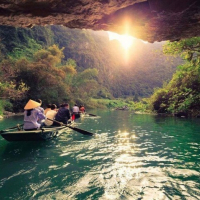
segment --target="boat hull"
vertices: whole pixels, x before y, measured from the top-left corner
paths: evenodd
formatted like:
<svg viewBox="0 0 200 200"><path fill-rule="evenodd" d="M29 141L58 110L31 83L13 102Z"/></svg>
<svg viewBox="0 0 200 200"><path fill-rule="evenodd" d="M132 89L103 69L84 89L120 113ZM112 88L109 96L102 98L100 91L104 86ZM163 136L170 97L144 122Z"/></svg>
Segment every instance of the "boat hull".
<svg viewBox="0 0 200 200"><path fill-rule="evenodd" d="M6 130L1 132L1 135L5 140L10 141L42 141L49 140L60 135L64 130L68 129L67 127L63 126L59 127L49 128L40 129L40 130L27 131L21 130L23 131L13 130Z"/></svg>

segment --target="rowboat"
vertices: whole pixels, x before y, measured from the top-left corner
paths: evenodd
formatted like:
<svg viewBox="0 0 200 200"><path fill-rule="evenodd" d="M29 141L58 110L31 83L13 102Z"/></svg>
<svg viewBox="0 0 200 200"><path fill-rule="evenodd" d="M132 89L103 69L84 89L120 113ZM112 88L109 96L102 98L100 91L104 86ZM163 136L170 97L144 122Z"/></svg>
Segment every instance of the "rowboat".
<svg viewBox="0 0 200 200"><path fill-rule="evenodd" d="M42 129L26 131L22 129L22 126L18 126L18 127L11 128L0 131L0 133L3 138L8 141L40 141L49 140L60 135L62 132L67 130L69 128L65 126L42 128Z"/></svg>

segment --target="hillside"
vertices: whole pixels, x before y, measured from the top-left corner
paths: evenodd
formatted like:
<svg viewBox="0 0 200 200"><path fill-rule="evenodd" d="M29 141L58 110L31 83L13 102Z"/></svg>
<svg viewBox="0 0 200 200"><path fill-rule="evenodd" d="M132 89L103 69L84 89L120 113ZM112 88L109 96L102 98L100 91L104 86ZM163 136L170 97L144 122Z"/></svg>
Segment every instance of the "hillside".
<svg viewBox="0 0 200 200"><path fill-rule="evenodd" d="M181 61L168 56L163 55L161 51L163 43L146 44L139 40L135 40L129 51L128 60L120 43L116 40L110 41L107 33L106 32L86 30L70 29L60 26L34 27L31 29L16 28L12 27L0 26L0 37L1 41L0 46L2 55L11 57L17 59L24 57L30 60L32 56L38 49L46 48L56 43L60 48L64 48L63 52L65 56L63 62L67 61L70 58L76 61L77 65L77 71L81 72L89 68L95 68L99 71L97 80L101 87L98 94L103 97L109 96L109 92L113 97L120 97L133 96L136 100L140 97L146 97L152 94L154 88L162 86L164 81L169 81L176 69L176 67Z"/></svg>

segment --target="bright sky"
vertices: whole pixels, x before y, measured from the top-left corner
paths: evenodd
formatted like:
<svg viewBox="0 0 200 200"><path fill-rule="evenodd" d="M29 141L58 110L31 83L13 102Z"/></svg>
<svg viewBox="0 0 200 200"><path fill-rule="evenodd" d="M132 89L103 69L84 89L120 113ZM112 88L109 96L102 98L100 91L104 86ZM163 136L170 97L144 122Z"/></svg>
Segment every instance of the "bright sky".
<svg viewBox="0 0 200 200"><path fill-rule="evenodd" d="M135 38L128 35L120 35L116 33L110 32L108 30L109 40L118 40L124 48L126 50L128 50L131 46L132 45Z"/></svg>
<svg viewBox="0 0 200 200"><path fill-rule="evenodd" d="M108 31L109 39L110 40L118 40L121 44L125 50L127 50L133 45L134 41L135 40L137 39L133 37L126 34L122 35L120 35L116 33ZM149 42L143 41L144 43L148 43Z"/></svg>

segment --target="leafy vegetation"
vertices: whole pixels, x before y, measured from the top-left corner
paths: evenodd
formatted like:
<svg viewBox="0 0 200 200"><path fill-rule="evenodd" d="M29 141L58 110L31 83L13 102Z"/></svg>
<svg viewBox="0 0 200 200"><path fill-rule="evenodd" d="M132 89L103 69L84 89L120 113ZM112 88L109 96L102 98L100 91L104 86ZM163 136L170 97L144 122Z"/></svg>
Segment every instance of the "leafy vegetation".
<svg viewBox="0 0 200 200"><path fill-rule="evenodd" d="M63 51L64 55L63 62L66 62L69 58L75 60L77 64L76 68L78 72L82 71L88 68L96 68L98 71L98 75L97 80L102 86L106 88L109 93L116 98L123 96L133 96L137 99L141 97L146 97L152 94L154 87L161 87L163 80L169 80L174 72L176 67L180 60L172 58L168 56L163 56L162 51L162 44L158 43L154 44L145 44L139 40L135 40L133 45L130 50L127 56L121 45L117 40L110 41L106 32L96 32L88 30L69 29L61 26L52 26L40 27L36 26L30 29L16 28L12 27L0 26L1 51L4 55L8 55L18 59L24 57L29 60L37 50L51 46L55 44L61 49L64 47Z"/></svg>
<svg viewBox="0 0 200 200"><path fill-rule="evenodd" d="M89 94L91 90L95 90L95 88L98 84L94 79L98 73L96 69L87 69L82 72L78 73L75 68L76 64L74 61L70 60L64 64L61 62L64 56L63 53L63 49L59 49L55 44L47 49L42 49L36 52L30 61L24 58L17 60L9 58L2 61L0 65L1 76L4 81L0 86L1 97L6 99L10 99L13 104L13 109L17 110L22 107L29 98L36 99L42 99L45 104L54 102L58 104L63 101L72 102L74 103L75 99L82 99L82 102L88 98L83 91L84 90ZM94 87L91 87L86 90L87 85L92 83Z"/></svg>
<svg viewBox="0 0 200 200"><path fill-rule="evenodd" d="M187 39L172 43L168 42L164 47L164 53L174 55L179 55L185 60L185 64L179 66L171 81L160 89L157 89L151 97L151 104L154 110L159 113L177 113L182 112L187 114L185 115L199 115L200 111L200 40L199 36L194 38Z"/></svg>
<svg viewBox="0 0 200 200"><path fill-rule="evenodd" d="M138 102L134 102L131 98L125 99L120 98L116 99L112 99L114 100L106 99L92 99L90 103L91 103L92 107L101 108L106 108L113 109L124 108L122 107L127 106L128 109L137 112L135 111L144 112L151 112L149 105L148 99L145 98Z"/></svg>
<svg viewBox="0 0 200 200"><path fill-rule="evenodd" d="M121 98L130 99L130 101L138 101L145 97L147 97L153 93L153 88L162 86L163 81L168 81L175 70L177 63L181 63L179 59L168 56L163 56L161 52L162 44L144 44L141 40L136 40L128 55L126 55L124 50L118 41L110 41L106 32L97 32L86 30L69 29L61 26L52 26L40 27L36 26L30 29L17 28L4 26L0 26L0 65L1 77L0 94L2 98L10 99L14 106L14 110L22 108L26 100L30 98L36 99L41 98L45 104L50 102L59 103L63 101L82 103L89 107L95 107L99 104L92 99L108 99L100 101L102 106L115 107L113 102L115 98ZM146 103L134 103L134 107L142 110L146 107ZM130 102L128 107L133 107ZM109 103L104 104L107 100Z"/></svg>

